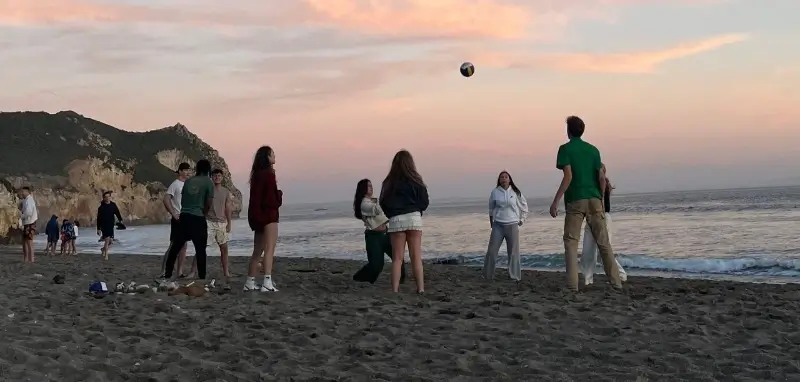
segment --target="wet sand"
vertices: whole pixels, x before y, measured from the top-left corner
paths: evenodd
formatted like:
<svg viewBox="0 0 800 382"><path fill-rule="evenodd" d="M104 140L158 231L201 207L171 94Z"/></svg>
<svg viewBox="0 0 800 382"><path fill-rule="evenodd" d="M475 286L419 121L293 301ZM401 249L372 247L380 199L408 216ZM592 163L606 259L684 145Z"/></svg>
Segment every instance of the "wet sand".
<svg viewBox="0 0 800 382"><path fill-rule="evenodd" d="M490 285L482 281L479 269L453 265L426 265L426 296L413 294L413 280L403 286L401 294L390 293L388 268L375 285L353 283L350 277L363 263L317 259L278 259L274 275L280 293L247 293L240 291L246 258L234 258L232 269L237 276L229 295L213 291L203 297L169 296L165 293L111 295L98 300L86 294L91 280L104 280L112 287L118 281L150 284L161 270L158 256L114 256L106 263L97 255L84 255L73 258L47 258L37 254L37 265L21 265L17 248L0 248L0 315L2 335L0 342L0 380L7 381L384 381L773 381L800 380L800 286L631 277L622 294L603 286L603 276L596 277L596 286L576 295L563 290L564 274L551 272L524 272L522 284L506 281L504 270L498 270L498 281ZM216 276L219 266L217 257L210 259L210 271ZM59 273L67 278L65 284L54 284L52 278Z"/></svg>

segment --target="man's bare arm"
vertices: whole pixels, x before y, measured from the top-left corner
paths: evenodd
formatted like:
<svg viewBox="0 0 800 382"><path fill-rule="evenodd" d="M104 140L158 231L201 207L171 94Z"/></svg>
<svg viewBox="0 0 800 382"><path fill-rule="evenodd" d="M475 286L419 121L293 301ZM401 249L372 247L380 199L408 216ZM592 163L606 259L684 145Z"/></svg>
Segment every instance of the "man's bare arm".
<svg viewBox="0 0 800 382"><path fill-rule="evenodd" d="M601 195L601 199L605 197L606 189L608 185L608 184L604 168L602 168L598 170L598 179L600 187Z"/></svg>
<svg viewBox="0 0 800 382"><path fill-rule="evenodd" d="M228 224L230 224L232 219L232 214L233 204L231 196L229 194L226 201L225 206L225 215L227 223Z"/></svg>
<svg viewBox="0 0 800 382"><path fill-rule="evenodd" d="M180 212L179 211L175 211L172 206L171 199L171 195L167 194L165 194L163 200L163 204L167 212L171 215L175 215Z"/></svg>
<svg viewBox="0 0 800 382"><path fill-rule="evenodd" d="M563 168L563 175L561 183L554 198L553 203L556 204L559 202L564 195L570 184L573 176L571 169L571 166L568 165Z"/></svg>

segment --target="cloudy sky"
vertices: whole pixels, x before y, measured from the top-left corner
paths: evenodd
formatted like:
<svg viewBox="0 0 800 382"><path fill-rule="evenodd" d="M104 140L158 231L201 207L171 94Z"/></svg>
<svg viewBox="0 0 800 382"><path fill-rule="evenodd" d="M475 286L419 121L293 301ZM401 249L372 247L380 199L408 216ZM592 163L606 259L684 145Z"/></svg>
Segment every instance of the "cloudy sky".
<svg viewBox="0 0 800 382"><path fill-rule="evenodd" d="M508 169L528 195L552 195L560 177L554 166L557 146L565 141L564 117L575 113L587 121L586 139L600 147L619 192L631 192L800 183L800 107L800 25L792 15L800 15L800 2L789 0L183 0L0 0L0 110L71 110L127 130L146 131L181 122L222 153L239 183L243 186L254 150L264 143L276 148L279 181L289 202L350 199L356 181L366 176L380 182L396 149L407 148L415 155L419 169L435 197L487 195L499 170ZM461 78L457 69L463 61L473 61L477 70L473 78Z"/></svg>

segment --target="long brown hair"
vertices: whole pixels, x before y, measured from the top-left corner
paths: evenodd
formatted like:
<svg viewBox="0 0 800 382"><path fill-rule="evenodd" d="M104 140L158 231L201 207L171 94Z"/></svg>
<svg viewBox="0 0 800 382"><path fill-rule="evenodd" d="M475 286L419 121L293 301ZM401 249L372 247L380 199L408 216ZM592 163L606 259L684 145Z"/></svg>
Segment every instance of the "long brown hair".
<svg viewBox="0 0 800 382"><path fill-rule="evenodd" d="M264 170L269 169L273 169L272 165L270 162L269 158L272 154L273 150L268 146L261 146L256 152L254 156L253 163L251 169L249 183L252 184L257 173Z"/></svg>
<svg viewBox="0 0 800 382"><path fill-rule="evenodd" d="M393 192L396 186L404 182L408 182L422 186L425 186L423 179L418 172L413 158L410 152L404 149L397 152L392 161L390 170L385 179L383 180L381 190L381 200L385 194Z"/></svg>

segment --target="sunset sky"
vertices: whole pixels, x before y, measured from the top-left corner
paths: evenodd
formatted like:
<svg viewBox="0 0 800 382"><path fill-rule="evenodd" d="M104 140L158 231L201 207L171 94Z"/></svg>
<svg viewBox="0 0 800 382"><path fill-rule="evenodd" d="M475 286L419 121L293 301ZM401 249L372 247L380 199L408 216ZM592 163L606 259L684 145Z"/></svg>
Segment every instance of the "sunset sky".
<svg viewBox="0 0 800 382"><path fill-rule="evenodd" d="M528 196L551 196L559 184L554 155L565 138L564 118L575 113L588 122L585 138L599 147L619 192L630 192L787 184L800 184L800 22L800 1L790 0L275 0L0 0L0 110L71 110L126 130L146 131L181 122L220 152L243 189L254 150L264 143L276 148L278 179L288 202L345 200L351 197L357 180L366 176L380 183L397 149L410 149L433 197L488 196L499 171L507 168ZM463 79L457 70L463 61L475 63L476 75Z"/></svg>

